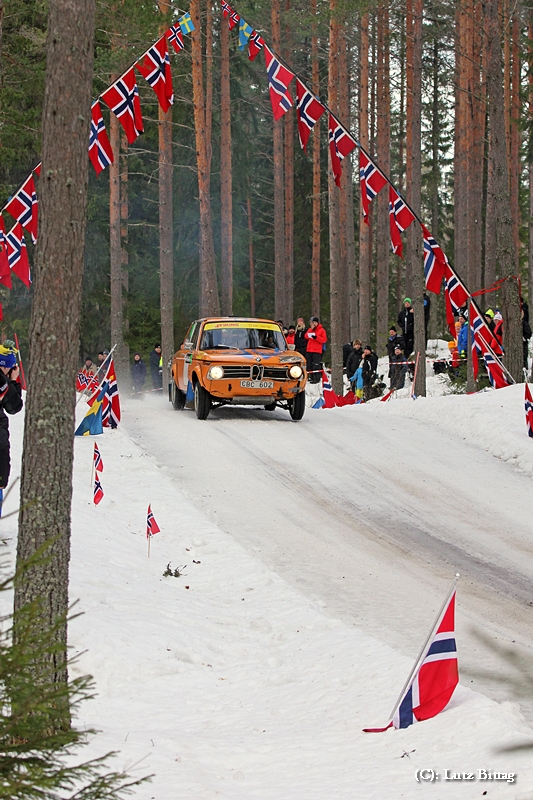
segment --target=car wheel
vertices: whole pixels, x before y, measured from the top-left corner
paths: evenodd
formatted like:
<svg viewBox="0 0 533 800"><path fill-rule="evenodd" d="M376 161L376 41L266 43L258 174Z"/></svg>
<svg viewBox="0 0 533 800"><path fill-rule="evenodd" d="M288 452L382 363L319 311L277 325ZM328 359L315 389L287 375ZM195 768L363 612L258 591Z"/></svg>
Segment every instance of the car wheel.
<svg viewBox="0 0 533 800"><path fill-rule="evenodd" d="M296 395L294 399L289 404L289 410L292 420L297 421L301 420L304 414L305 410L305 392L303 391Z"/></svg>
<svg viewBox="0 0 533 800"><path fill-rule="evenodd" d="M274 411L277 406L277 402L275 401L271 402L273 403L265 404L264 406L265 410L270 411Z"/></svg>
<svg viewBox="0 0 533 800"><path fill-rule="evenodd" d="M204 421L208 416L211 406L211 399L209 394L201 385L197 380L194 389L194 406L197 418Z"/></svg>
<svg viewBox="0 0 533 800"><path fill-rule="evenodd" d="M186 397L184 393L180 390L172 378L171 389L171 399L172 405L175 410L183 410L185 406Z"/></svg>

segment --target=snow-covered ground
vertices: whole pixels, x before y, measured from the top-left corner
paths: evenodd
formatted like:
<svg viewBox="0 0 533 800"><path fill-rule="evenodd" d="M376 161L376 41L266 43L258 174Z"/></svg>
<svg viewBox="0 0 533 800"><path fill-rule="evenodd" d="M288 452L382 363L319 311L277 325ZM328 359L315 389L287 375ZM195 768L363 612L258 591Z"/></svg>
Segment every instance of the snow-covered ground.
<svg viewBox="0 0 533 800"><path fill-rule="evenodd" d="M517 654L519 662L533 673L532 610L533 441L526 436L522 386L477 395L400 399L332 410L308 410L300 423L291 422L287 412L222 408L200 423L192 411L175 412L164 396L124 401L122 426L97 438L105 467L101 480L106 496L97 508L92 503L91 467L94 438L76 438L70 596L84 613L71 624L70 639L74 652L83 652L75 671L94 675L98 696L81 707L80 724L100 729L85 755L120 750L116 765L136 776L153 773L153 780L136 791L138 800L252 800L297 800L409 798L533 798L533 751L503 752L508 745L533 742L521 710L533 721L530 701L517 698L509 681L516 673L495 649L481 642L476 632ZM385 722L456 571L462 574L458 587L457 624L461 682L448 709L435 718L404 730L368 735L361 728ZM11 418L14 476L19 472L22 417ZM162 531L153 538L148 559L145 527L148 502ZM516 773L513 782L479 779L482 770ZM419 769L439 772L436 787L415 780ZM474 780L446 780L444 771L473 773ZM16 536L15 517L3 520L4 537ZM184 569L180 577L162 577L167 564ZM494 684L483 671L505 680Z"/></svg>

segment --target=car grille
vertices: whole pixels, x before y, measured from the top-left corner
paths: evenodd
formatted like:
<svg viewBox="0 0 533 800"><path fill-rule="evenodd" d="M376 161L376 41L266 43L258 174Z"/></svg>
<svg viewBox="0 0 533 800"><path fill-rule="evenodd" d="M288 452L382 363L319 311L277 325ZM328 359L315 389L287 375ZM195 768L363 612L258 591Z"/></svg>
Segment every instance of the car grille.
<svg viewBox="0 0 533 800"><path fill-rule="evenodd" d="M250 379L251 371L251 367L246 365L232 366L223 364L224 374L224 378L241 378Z"/></svg>
<svg viewBox="0 0 533 800"><path fill-rule="evenodd" d="M272 379L280 381L288 379L288 373L287 368L269 367L265 366L263 372L263 379Z"/></svg>

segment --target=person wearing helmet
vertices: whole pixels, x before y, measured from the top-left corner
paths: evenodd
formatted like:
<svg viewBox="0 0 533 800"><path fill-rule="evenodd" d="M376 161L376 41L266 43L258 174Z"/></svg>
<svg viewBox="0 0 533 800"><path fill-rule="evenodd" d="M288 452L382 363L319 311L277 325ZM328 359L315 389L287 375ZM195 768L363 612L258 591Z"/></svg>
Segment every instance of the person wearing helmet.
<svg viewBox="0 0 533 800"><path fill-rule="evenodd" d="M6 412L11 415L19 412L23 406L21 385L18 380L19 376L19 370L15 355L9 352L0 354L0 517L3 500L3 494L9 479L11 462L10 457L9 427Z"/></svg>

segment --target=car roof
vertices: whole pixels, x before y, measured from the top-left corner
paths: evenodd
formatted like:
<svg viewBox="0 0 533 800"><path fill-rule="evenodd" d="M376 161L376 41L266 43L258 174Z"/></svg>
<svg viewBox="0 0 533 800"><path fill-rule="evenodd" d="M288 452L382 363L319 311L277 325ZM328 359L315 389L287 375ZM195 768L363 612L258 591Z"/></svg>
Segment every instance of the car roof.
<svg viewBox="0 0 533 800"><path fill-rule="evenodd" d="M242 316L243 317L229 316L212 316L195 320L200 323L205 322L220 322L224 321L233 322L240 322L244 321L261 323L266 322L277 324L274 320L267 318L248 317Z"/></svg>

